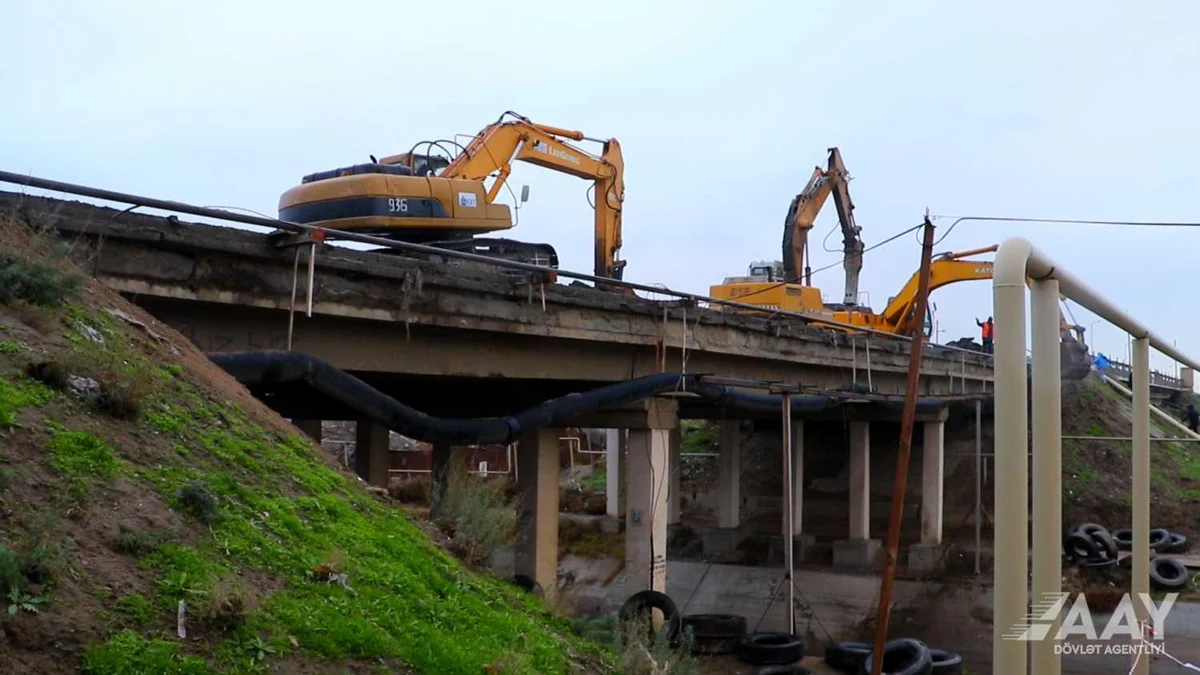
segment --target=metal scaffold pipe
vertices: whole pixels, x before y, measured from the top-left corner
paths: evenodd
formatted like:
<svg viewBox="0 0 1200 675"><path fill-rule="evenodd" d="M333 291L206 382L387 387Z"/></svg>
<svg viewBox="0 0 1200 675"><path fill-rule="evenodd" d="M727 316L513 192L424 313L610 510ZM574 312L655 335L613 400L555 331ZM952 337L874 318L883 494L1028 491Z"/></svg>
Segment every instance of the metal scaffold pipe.
<svg viewBox="0 0 1200 675"><path fill-rule="evenodd" d="M1027 436L1029 427L1025 352L1026 324L1024 289L1027 277L1034 281L1033 356L1035 422L1033 456L1035 482L1033 556L1035 594L1061 593L1061 426L1060 371L1056 364L1058 317L1052 301L1057 291L1133 336L1133 455L1132 467L1133 593L1148 591L1150 499L1149 472L1149 353L1150 347L1194 369L1200 364L1152 332L1047 258L1024 239L1014 237L1001 244L994 262L993 287L996 323L995 482L995 607L993 621L993 672L1009 674L1028 673L1028 641L1019 637L1028 621L1028 479ZM1036 675L1059 673L1059 656L1053 653L1054 631L1047 631L1046 644L1034 645L1032 665ZM1149 659L1140 659L1133 673L1143 675L1148 672ZM1135 601L1139 618L1146 618L1143 606Z"/></svg>

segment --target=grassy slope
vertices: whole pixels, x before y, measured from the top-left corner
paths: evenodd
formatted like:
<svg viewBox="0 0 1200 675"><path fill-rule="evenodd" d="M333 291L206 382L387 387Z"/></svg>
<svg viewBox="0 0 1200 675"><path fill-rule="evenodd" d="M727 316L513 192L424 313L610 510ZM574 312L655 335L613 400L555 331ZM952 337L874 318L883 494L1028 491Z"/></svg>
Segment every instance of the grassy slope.
<svg viewBox="0 0 1200 675"><path fill-rule="evenodd" d="M568 634L567 625L503 582L469 572L433 544L413 522L367 493L361 485L210 365L180 337L104 290L92 285L76 307L50 313L0 306L0 546L11 561L44 560L52 575L15 580L38 612L20 608L3 619L0 659L30 672L148 673L229 671L370 672L478 673L488 663L498 672L557 673L608 666L593 646ZM121 421L100 413L70 394L53 391L19 374L27 363L51 359L74 364L134 385L143 409L134 420ZM160 340L103 312L116 307L152 325ZM187 602L188 639L175 637L178 601ZM104 335L103 346L88 339L84 325Z"/></svg>
<svg viewBox="0 0 1200 675"><path fill-rule="evenodd" d="M1063 440L1064 515L1070 523L1097 522L1115 528L1129 526L1131 499L1131 444L1126 441L1076 440ZM1197 534L1194 513L1200 501L1200 449L1189 443L1151 442L1151 484L1153 525L1183 532L1191 536ZM1124 437L1131 433L1131 414L1126 400L1096 377L1076 383L1064 383L1064 435ZM1179 434L1152 415L1151 420L1167 437Z"/></svg>

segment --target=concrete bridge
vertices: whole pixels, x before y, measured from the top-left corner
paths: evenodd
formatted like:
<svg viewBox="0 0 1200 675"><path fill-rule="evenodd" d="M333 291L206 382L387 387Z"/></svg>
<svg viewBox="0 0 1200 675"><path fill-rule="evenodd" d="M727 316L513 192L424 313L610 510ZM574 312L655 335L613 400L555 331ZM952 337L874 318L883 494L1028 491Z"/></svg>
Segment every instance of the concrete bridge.
<svg viewBox="0 0 1200 675"><path fill-rule="evenodd" d="M866 562L878 545L869 532L870 452L870 423L897 419L909 357L907 341L838 332L785 321L741 316L673 301L659 301L450 262L432 263L317 243L309 301L309 245L287 246L260 233L63 201L0 192L0 209L75 239L77 256L97 279L133 300L209 352L292 348L316 356L430 415L469 417L502 415L553 397L663 371L702 373L737 383L786 383L802 394L828 395L834 404L800 414L782 450L803 476L805 426L834 420L848 430L846 444L808 451L845 453L849 468L849 523L842 560ZM680 394L570 421L572 426L628 429L626 555L631 587L664 588L666 525L678 516L679 418L739 419L753 415ZM558 472L557 429L533 431L519 442L522 543L517 568L552 590L556 567ZM919 388L923 398L951 402L991 396L991 357L933 346L925 353ZM920 542L935 546L941 539L943 410L925 413L918 475L922 505ZM322 419L354 419L354 414L301 391L275 392L268 403L313 434ZM387 484L387 428L360 421L356 457L359 474L373 484ZM722 528L735 528L739 521L737 433L721 433ZM434 473L443 473L463 455L454 448L434 446ZM802 480L791 508L802 515ZM794 534L803 535L803 517L795 517Z"/></svg>

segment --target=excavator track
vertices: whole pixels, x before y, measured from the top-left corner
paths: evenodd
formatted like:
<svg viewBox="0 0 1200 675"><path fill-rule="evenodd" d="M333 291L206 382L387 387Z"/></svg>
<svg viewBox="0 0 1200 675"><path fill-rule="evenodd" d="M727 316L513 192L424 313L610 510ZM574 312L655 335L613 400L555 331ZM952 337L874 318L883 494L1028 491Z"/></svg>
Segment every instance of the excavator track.
<svg viewBox="0 0 1200 675"><path fill-rule="evenodd" d="M556 250L548 244L523 242L509 239L476 237L475 238L447 241L428 242L428 245L450 250L470 253L500 260L520 262L558 269L559 263ZM395 249L379 249L374 252L445 263L456 263L455 259L433 254L416 253ZM480 265L484 263L466 263ZM514 271L521 274L525 272Z"/></svg>

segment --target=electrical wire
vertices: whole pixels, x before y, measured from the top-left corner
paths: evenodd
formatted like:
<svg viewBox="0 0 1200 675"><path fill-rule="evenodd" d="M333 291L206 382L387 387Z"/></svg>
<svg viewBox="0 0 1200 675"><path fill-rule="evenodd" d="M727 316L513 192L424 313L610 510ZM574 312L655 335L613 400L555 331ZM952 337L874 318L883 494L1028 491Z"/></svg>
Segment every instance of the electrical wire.
<svg viewBox="0 0 1200 675"><path fill-rule="evenodd" d="M1200 227L1200 222L1166 221L1126 221L1110 220L1009 217L933 215L930 219L955 219L944 234L934 242L935 246L941 243L954 229L960 222L971 221L1015 222L1065 224L1101 225L1138 227Z"/></svg>

